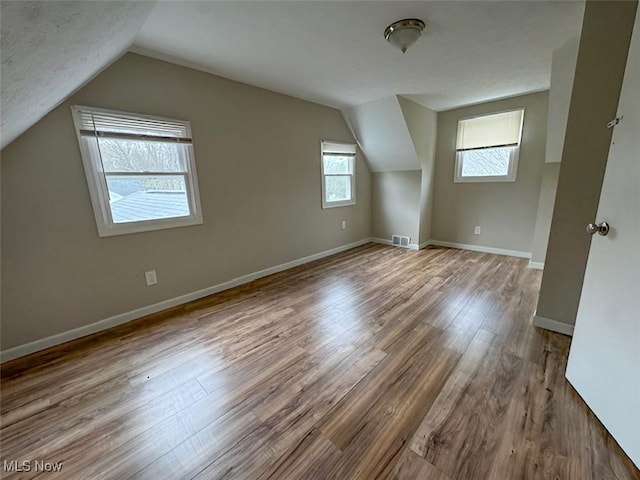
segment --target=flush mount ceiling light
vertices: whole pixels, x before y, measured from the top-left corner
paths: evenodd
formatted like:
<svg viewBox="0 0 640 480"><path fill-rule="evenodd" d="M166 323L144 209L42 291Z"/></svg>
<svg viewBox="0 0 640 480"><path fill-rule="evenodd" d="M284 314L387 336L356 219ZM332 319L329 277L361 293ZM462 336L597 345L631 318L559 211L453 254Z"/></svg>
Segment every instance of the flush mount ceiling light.
<svg viewBox="0 0 640 480"><path fill-rule="evenodd" d="M387 41L405 53L408 47L417 41L420 37L425 27L425 23L419 19L405 19L394 22L385 29L384 36Z"/></svg>

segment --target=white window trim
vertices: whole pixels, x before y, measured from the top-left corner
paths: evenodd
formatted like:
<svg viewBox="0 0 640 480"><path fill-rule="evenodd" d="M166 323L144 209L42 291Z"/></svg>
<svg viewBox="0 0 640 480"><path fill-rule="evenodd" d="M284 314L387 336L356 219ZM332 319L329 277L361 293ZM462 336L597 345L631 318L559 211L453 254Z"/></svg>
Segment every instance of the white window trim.
<svg viewBox="0 0 640 480"><path fill-rule="evenodd" d="M324 152L322 147L322 143L327 140L323 140L320 145L321 149L320 154L321 176L321 185L322 209L341 207L355 205L356 201L356 155L350 158L352 174L343 174L343 176L350 176L351 192L351 200L341 201L326 202L326 176L324 170ZM331 143L353 147L354 143L349 143L333 141L327 141ZM327 176L341 176L336 174L330 174Z"/></svg>
<svg viewBox="0 0 640 480"><path fill-rule="evenodd" d="M457 128L460 121L503 113L519 111L522 111L522 116L520 128L518 144L511 153L509 161L509 169L507 175L493 176L462 176L462 162L460 157L462 152L456 151L454 171L454 183L473 183L496 182L515 182L517 179L517 175L520 149L522 141L522 136L524 125L524 107L518 107L509 109L463 117L459 118L456 124Z"/></svg>
<svg viewBox="0 0 640 480"><path fill-rule="evenodd" d="M96 153L91 150L96 147L84 141L80 132L79 116L81 111L92 111L128 115L143 118L183 123L191 136L190 122L164 117L154 116L102 108L73 105L71 109L78 142L80 149L99 237L105 237L190 226L202 224L203 220L194 154L192 145L188 145L187 150L188 171L184 173L176 172L176 176L184 175L189 208L192 213L188 216L121 223L112 222L108 190L105 176L99 169L94 160Z"/></svg>
<svg viewBox="0 0 640 480"><path fill-rule="evenodd" d="M520 145L512 149L514 150L510 153L508 173L506 175L494 176L462 176L462 162L460 157L465 152L456 152L455 166L454 183L470 183L493 182L515 182L517 177L517 172L518 166Z"/></svg>

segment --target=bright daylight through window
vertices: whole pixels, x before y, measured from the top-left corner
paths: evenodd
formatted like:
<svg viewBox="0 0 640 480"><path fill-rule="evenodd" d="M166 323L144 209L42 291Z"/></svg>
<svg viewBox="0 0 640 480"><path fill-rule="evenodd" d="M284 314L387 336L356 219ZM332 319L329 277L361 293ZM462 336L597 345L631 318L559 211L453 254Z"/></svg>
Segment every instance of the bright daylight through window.
<svg viewBox="0 0 640 480"><path fill-rule="evenodd" d="M72 110L100 237L198 224L202 223L190 127L189 122L85 107L73 106Z"/></svg>
<svg viewBox="0 0 640 480"><path fill-rule="evenodd" d="M454 182L462 182L515 181L516 178L524 110L516 110L468 118L459 120L458 125Z"/></svg>
<svg viewBox="0 0 640 480"><path fill-rule="evenodd" d="M322 151L322 207L326 208L350 205L355 204L355 167L356 145L325 141L321 143Z"/></svg>

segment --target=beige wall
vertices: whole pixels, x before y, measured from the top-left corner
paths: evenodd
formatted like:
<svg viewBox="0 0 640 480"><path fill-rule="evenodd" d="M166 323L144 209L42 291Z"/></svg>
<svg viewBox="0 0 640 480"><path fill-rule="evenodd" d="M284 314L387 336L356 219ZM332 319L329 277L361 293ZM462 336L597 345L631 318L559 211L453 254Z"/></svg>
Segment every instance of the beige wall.
<svg viewBox="0 0 640 480"><path fill-rule="evenodd" d="M549 163L556 163L561 161L572 90L579 42L579 38L575 38L554 50L552 57L550 89L549 96L547 139L545 161Z"/></svg>
<svg viewBox="0 0 640 480"><path fill-rule="evenodd" d="M566 128L578 50L579 39L575 38L554 50L552 57L551 80L548 101L547 134L544 166L531 252L531 261L537 267L544 263L546 254L555 198Z"/></svg>
<svg viewBox="0 0 640 480"><path fill-rule="evenodd" d="M560 168L560 163L545 163L543 167L543 172L535 227L532 244L531 259L531 263L543 264L545 259L553 211Z"/></svg>
<svg viewBox="0 0 640 480"><path fill-rule="evenodd" d="M563 324L574 325L590 246L591 238L585 231L587 223L597 220L596 215L612 132L606 124L615 117L633 25L637 2L587 2L580 42L554 210L537 311L536 324L541 324L541 319L548 319Z"/></svg>
<svg viewBox="0 0 640 480"><path fill-rule="evenodd" d="M376 172L372 174L372 237L390 240L392 235L401 235L411 237L411 243L418 243L420 223L421 171L382 172Z"/></svg>
<svg viewBox="0 0 640 480"><path fill-rule="evenodd" d="M432 218L436 144L437 138L437 112L398 95L398 100L415 149L420 161L422 172L420 202L420 215L419 238L414 242L420 244L431 239Z"/></svg>
<svg viewBox="0 0 640 480"><path fill-rule="evenodd" d="M321 210L319 140L354 141L339 111L137 55L127 54L2 151L2 349L10 348L219 283L253 272L371 236L371 174L360 157L357 162L357 206ZM204 225L104 238L98 236L70 111L70 104L81 104L191 120L204 219ZM160 284L150 287L145 286L144 270L156 269ZM346 219L348 228L341 230L341 221Z"/></svg>
<svg viewBox="0 0 640 480"><path fill-rule="evenodd" d="M545 152L548 92L532 94L438 113L438 122L432 236L435 240L512 250L530 253L537 211ZM463 117L511 109L525 107L522 141L520 150L517 181L511 182L454 183L455 148L458 120ZM480 225L483 232L479 235L473 235L474 225Z"/></svg>

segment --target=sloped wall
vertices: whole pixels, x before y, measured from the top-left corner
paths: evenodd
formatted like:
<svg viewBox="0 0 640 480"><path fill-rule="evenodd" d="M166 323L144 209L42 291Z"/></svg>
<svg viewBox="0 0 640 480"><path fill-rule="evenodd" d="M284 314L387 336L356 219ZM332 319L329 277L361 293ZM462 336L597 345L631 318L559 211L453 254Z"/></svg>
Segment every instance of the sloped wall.
<svg viewBox="0 0 640 480"><path fill-rule="evenodd" d="M406 124L397 96L391 96L342 110L345 118L367 159L367 163L372 172L420 170L421 165Z"/></svg>

